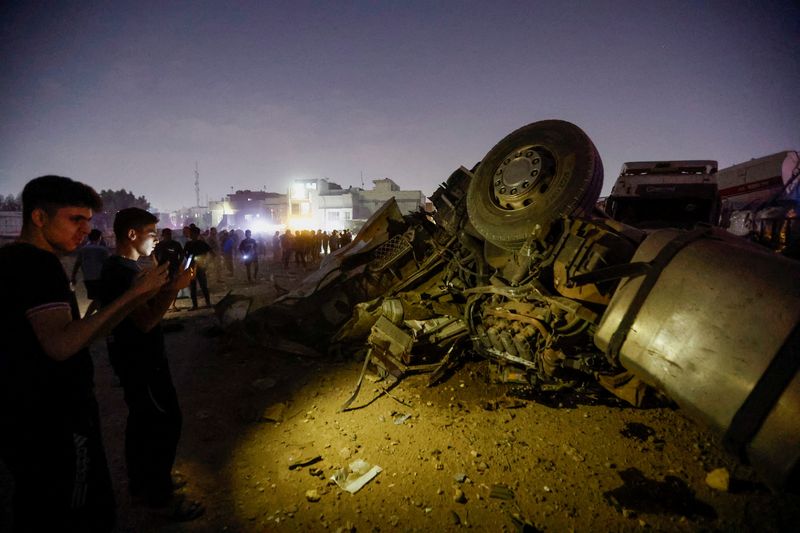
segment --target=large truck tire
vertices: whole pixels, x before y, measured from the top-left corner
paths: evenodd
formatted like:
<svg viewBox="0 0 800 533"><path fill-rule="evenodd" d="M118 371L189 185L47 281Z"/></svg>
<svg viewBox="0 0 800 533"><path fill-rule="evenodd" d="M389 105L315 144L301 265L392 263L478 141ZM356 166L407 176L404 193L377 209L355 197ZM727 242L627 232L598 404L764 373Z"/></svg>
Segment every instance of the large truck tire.
<svg viewBox="0 0 800 533"><path fill-rule="evenodd" d="M486 240L499 247L511 251L517 251L535 231L556 219L583 211L590 212L597 200L602 186L603 170L601 158L588 136L574 124L558 120L544 120L527 125L509 134L488 152L476 170L467 192L467 207L470 220L475 228Z"/></svg>

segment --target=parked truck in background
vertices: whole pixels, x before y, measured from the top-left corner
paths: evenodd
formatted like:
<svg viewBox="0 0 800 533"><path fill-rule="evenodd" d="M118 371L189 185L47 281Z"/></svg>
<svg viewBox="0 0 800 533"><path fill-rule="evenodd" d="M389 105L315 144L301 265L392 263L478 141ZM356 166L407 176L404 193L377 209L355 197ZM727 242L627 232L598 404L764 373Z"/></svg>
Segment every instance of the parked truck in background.
<svg viewBox="0 0 800 533"><path fill-rule="evenodd" d="M720 203L716 179L717 161L708 160L625 162L610 194L605 201L605 211L614 219L638 228L651 229L666 227L690 228L699 223L715 224L719 216Z"/></svg>
<svg viewBox="0 0 800 533"><path fill-rule="evenodd" d="M720 225L734 234L750 238L775 250L797 258L800 244L800 226L797 215L798 207L798 174L800 170L800 159L796 151L783 151L744 162L718 171L717 176L721 206Z"/></svg>

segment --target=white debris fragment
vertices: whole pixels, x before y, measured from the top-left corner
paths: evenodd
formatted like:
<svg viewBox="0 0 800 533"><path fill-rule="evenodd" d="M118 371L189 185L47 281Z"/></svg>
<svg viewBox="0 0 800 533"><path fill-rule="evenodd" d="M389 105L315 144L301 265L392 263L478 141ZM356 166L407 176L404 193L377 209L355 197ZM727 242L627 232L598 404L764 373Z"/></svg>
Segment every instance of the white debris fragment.
<svg viewBox="0 0 800 533"><path fill-rule="evenodd" d="M362 459L358 459L350 464L347 469L341 469L335 472L331 478L340 488L351 493L356 493L379 473L383 470L379 465L373 465Z"/></svg>

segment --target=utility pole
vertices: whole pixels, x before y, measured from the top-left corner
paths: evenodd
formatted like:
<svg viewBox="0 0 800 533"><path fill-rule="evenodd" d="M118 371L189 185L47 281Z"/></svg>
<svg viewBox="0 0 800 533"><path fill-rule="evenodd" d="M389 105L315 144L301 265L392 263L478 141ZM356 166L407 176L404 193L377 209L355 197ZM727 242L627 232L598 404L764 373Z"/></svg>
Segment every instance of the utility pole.
<svg viewBox="0 0 800 533"><path fill-rule="evenodd" d="M196 202L196 206L200 208L200 196L199 173L198 164L196 160L194 175L195 173L195 182Z"/></svg>

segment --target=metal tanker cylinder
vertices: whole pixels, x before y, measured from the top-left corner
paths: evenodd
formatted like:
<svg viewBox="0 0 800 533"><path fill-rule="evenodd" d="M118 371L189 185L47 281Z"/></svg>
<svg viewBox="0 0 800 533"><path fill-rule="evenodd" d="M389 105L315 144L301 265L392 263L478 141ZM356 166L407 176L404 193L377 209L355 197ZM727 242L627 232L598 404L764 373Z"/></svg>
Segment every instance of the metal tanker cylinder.
<svg viewBox="0 0 800 533"><path fill-rule="evenodd" d="M623 279L608 306L594 337L597 346L647 383L665 392L689 413L715 430L730 450L745 456L772 488L780 490L797 483L800 455L800 326L800 262L786 259L729 234L709 229L686 233L671 229L654 231L639 247L631 262L650 262L651 268L645 275Z"/></svg>

